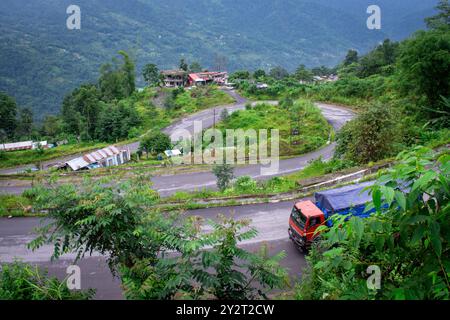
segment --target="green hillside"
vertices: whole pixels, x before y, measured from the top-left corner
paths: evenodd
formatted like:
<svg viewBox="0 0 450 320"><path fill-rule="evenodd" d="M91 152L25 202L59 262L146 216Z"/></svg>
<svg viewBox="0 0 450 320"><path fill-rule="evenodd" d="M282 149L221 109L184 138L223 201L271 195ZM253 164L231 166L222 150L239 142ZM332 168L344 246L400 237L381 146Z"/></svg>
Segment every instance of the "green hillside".
<svg viewBox="0 0 450 320"><path fill-rule="evenodd" d="M242 1L234 0L173 0L169 1L159 0L77 0L82 12L82 30L71 31L66 28L66 8L73 2L66 0L1 0L0 5L0 90L16 98L20 106L32 108L37 119L42 119L45 114L56 114L60 109L62 97L82 83L96 81L101 63L110 60L118 50L126 50L134 56L139 72L143 65L150 62L158 64L162 68L175 67L182 55L189 61L198 61L205 67L214 68L217 56L226 57L228 70L265 68L280 65L292 70L302 63L311 66L325 65L332 66L341 60L350 47L366 52L386 36L395 39L403 38L422 26L420 21L431 12L436 1L376 1L383 9L383 28L379 31L369 31L366 27L368 1L346 0L341 1L281 0ZM138 77L138 83L142 84L142 79Z"/></svg>

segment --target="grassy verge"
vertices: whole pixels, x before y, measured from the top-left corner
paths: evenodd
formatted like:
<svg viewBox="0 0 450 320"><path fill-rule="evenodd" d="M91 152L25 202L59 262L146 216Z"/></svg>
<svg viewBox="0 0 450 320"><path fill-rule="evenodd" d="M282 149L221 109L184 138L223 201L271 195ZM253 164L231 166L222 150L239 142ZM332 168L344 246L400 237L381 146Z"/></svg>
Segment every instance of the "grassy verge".
<svg viewBox="0 0 450 320"><path fill-rule="evenodd" d="M0 217L5 217L14 216L12 217L32 216L31 207L31 201L27 198L23 196L7 195L0 195Z"/></svg>
<svg viewBox="0 0 450 320"><path fill-rule="evenodd" d="M231 206L241 204L238 201L231 198L242 196L258 196L263 200L270 195L289 192L298 190L302 180L321 176L328 173L338 172L345 166L342 162L338 161L325 162L320 159L310 163L306 168L294 174L283 177L275 177L266 181L256 181L248 177L240 177L227 189L223 192L205 189L195 192L190 193L186 192L178 192L167 198L160 199L158 204L161 205L167 204L170 210L170 204L177 204L173 208L188 210L214 206L214 203L202 204L197 200L208 199L226 199L216 206ZM27 192L22 196L1 196L0 216L28 216L33 214L25 210L31 204L31 200L25 196L29 193ZM116 179L127 178L114 173ZM113 172L109 172L110 176Z"/></svg>
<svg viewBox="0 0 450 320"><path fill-rule="evenodd" d="M276 105L264 104L258 104L252 108L235 112L227 117L217 124L217 128L223 132L229 129L242 129L244 130L253 129L257 131L261 129L267 129L270 135L270 130L275 129L279 130L280 138L280 156L300 155L317 149L326 144L332 131L332 128L323 116L320 110L311 102L307 100L299 100L289 107L284 107Z"/></svg>
<svg viewBox="0 0 450 320"><path fill-rule="evenodd" d="M40 152L36 150L30 150L7 152L2 153L0 160L0 168L5 168L28 164L38 164L41 162L48 161L56 158L68 156L97 149L102 148L108 145L107 143L81 143L79 144L73 144L65 145L50 149L45 150Z"/></svg>
<svg viewBox="0 0 450 320"><path fill-rule="evenodd" d="M231 187L222 192L205 189L194 192L178 192L167 198L161 199L161 203L187 202L196 200L233 197L240 196L260 196L297 191L303 180L318 177L331 173L337 173L350 168L356 168L349 163L345 163L339 160L335 160L326 162L319 159L312 162L302 170L293 174L282 177L275 177L265 181L256 181L249 177L240 177L236 179Z"/></svg>
<svg viewBox="0 0 450 320"><path fill-rule="evenodd" d="M173 119L178 119L186 115L190 114L216 106L221 105L233 104L236 100L226 93L213 86L205 86L203 87L199 87L189 90L178 91L169 109L166 113Z"/></svg>

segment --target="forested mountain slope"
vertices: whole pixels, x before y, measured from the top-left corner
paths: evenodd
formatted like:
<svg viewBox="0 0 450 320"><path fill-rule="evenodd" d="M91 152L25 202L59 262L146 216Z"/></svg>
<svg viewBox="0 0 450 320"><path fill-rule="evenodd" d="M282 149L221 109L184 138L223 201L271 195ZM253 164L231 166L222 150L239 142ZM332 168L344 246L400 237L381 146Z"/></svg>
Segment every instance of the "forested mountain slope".
<svg viewBox="0 0 450 320"><path fill-rule="evenodd" d="M0 5L0 89L15 97L21 106L32 107L38 120L48 113L56 113L60 108L62 97L81 83L96 80L100 65L114 56L118 50L127 50L137 60L138 70L146 63L156 63L162 68L175 67L182 55L189 61L198 60L203 66L213 68L218 55L227 57L227 70L265 68L281 65L291 70L302 63L308 66L326 65L332 66L342 59L348 49L353 48L365 53L384 38L402 39L423 26L423 17L430 15L437 1L431 0L338 0L214 0L79 0L75 2L82 10L82 30L67 30L66 25L66 9L74 1L62 0L1 0ZM366 28L367 8L369 4L378 4L382 9L382 29L377 32Z"/></svg>

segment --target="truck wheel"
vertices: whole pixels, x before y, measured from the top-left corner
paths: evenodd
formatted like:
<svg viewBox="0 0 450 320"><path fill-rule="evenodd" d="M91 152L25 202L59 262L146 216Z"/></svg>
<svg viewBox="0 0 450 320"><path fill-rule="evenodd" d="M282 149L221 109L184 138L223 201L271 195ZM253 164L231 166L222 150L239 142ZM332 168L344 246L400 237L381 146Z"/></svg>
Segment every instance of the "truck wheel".
<svg viewBox="0 0 450 320"><path fill-rule="evenodd" d="M306 255L307 253L308 255L309 249L309 248L305 246L297 246L298 250Z"/></svg>

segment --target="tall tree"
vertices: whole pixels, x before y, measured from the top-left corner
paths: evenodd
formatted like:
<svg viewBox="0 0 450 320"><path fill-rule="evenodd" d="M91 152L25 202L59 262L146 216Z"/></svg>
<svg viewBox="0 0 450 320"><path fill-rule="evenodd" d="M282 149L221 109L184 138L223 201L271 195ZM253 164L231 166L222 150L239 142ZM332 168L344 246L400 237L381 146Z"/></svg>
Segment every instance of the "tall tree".
<svg viewBox="0 0 450 320"><path fill-rule="evenodd" d="M437 15L425 19L427 26L431 29L448 28L450 25L450 4L448 0L440 0L440 1L436 8L439 11Z"/></svg>
<svg viewBox="0 0 450 320"><path fill-rule="evenodd" d="M135 82L136 72L135 63L125 51L122 50L117 53L122 56L123 60L122 70L125 75L126 93L127 97L131 95L135 90Z"/></svg>
<svg viewBox="0 0 450 320"><path fill-rule="evenodd" d="M360 65L358 73L358 76L365 78L375 74L382 74L386 67L394 64L398 55L399 44L397 42L393 42L386 38L383 43L377 46L376 48L360 59Z"/></svg>
<svg viewBox="0 0 450 320"><path fill-rule="evenodd" d="M279 66L272 68L270 71L270 76L275 79L278 80L284 79L285 78L289 76L289 72L287 70L280 66Z"/></svg>
<svg viewBox="0 0 450 320"><path fill-rule="evenodd" d="M297 69L295 73L295 77L297 80L304 81L312 81L313 79L313 75L311 71L307 69L305 65L301 64Z"/></svg>
<svg viewBox="0 0 450 320"><path fill-rule="evenodd" d="M106 102L110 102L114 100L119 100L125 98L127 95L126 89L125 78L122 72L118 70L117 66L108 63L101 66L100 71L100 77L98 81L98 85L100 89L101 93L101 99Z"/></svg>
<svg viewBox="0 0 450 320"><path fill-rule="evenodd" d="M202 67L199 62L196 62L196 61L192 63L189 67L189 71L193 73L196 73L201 72L203 68Z"/></svg>
<svg viewBox="0 0 450 320"><path fill-rule="evenodd" d="M67 132L78 135L82 135L83 140L90 140L94 138L98 119L101 110L100 93L95 85L89 84L85 84L75 90L68 96L64 100L62 110L62 118L65 124Z"/></svg>
<svg viewBox="0 0 450 320"><path fill-rule="evenodd" d="M17 136L26 139L31 139L31 137L33 129L33 112L28 108L24 108L20 110L19 115L19 120L17 128Z"/></svg>
<svg viewBox="0 0 450 320"><path fill-rule="evenodd" d="M17 126L17 119L16 121L17 113L17 105L14 99L2 92L0 92L0 130L4 132L4 136L9 139L13 139Z"/></svg>
<svg viewBox="0 0 450 320"><path fill-rule="evenodd" d="M314 67L311 71L314 76L327 76L336 73L336 69L334 68L332 69L322 65L323 66L318 67Z"/></svg>
<svg viewBox="0 0 450 320"><path fill-rule="evenodd" d="M180 69L186 71L186 73L189 69L189 67L184 58L181 58L180 60L179 67Z"/></svg>
<svg viewBox="0 0 450 320"><path fill-rule="evenodd" d="M141 141L141 150L147 153L147 159L149 154L150 153L160 153L165 151L171 148L172 144L171 143L170 137L163 133L159 132L151 134L150 134L143 137Z"/></svg>
<svg viewBox="0 0 450 320"><path fill-rule="evenodd" d="M158 67L154 64L148 64L144 66L143 73L144 80L148 83L149 86L157 86L161 83L160 78L161 80L160 73Z"/></svg>
<svg viewBox="0 0 450 320"><path fill-rule="evenodd" d="M450 32L439 30L433 30L427 32L423 31L418 33L412 38L403 43L398 63L398 76L399 82L405 94L409 94L414 93L419 96L424 96L427 101L428 107L441 108L445 106L441 102L441 96L448 97L450 90ZM432 111L428 114L433 118L440 115L440 111L436 109L436 113Z"/></svg>
<svg viewBox="0 0 450 320"><path fill-rule="evenodd" d="M344 66L348 66L354 63L358 62L358 53L356 50L350 49L347 54L344 61Z"/></svg>
<svg viewBox="0 0 450 320"><path fill-rule="evenodd" d="M59 134L62 132L62 121L60 117L52 115L47 115L44 119L41 129L40 128L41 135L54 138Z"/></svg>
<svg viewBox="0 0 450 320"><path fill-rule="evenodd" d="M236 71L232 74L231 74L230 78L232 79L239 80L246 80L250 79L250 75L249 71L243 70L240 70Z"/></svg>
<svg viewBox="0 0 450 320"><path fill-rule="evenodd" d="M260 69L259 69L255 71L253 75L254 78L256 79L260 79L266 76L266 72L264 70Z"/></svg>
<svg viewBox="0 0 450 320"><path fill-rule="evenodd" d="M137 112L135 106L124 101L120 101L119 103L110 103L103 107L98 120L98 125L96 126L95 135L96 139L109 142L116 142L122 139L128 138L131 130L138 127L142 121Z"/></svg>
<svg viewBox="0 0 450 320"><path fill-rule="evenodd" d="M121 65L116 59L113 59L112 63L108 63L101 66L100 71L100 77L98 83L104 101L109 102L114 100L118 100L129 97L135 90L135 66L134 62L125 51L119 51L118 53L122 56L123 60Z"/></svg>

